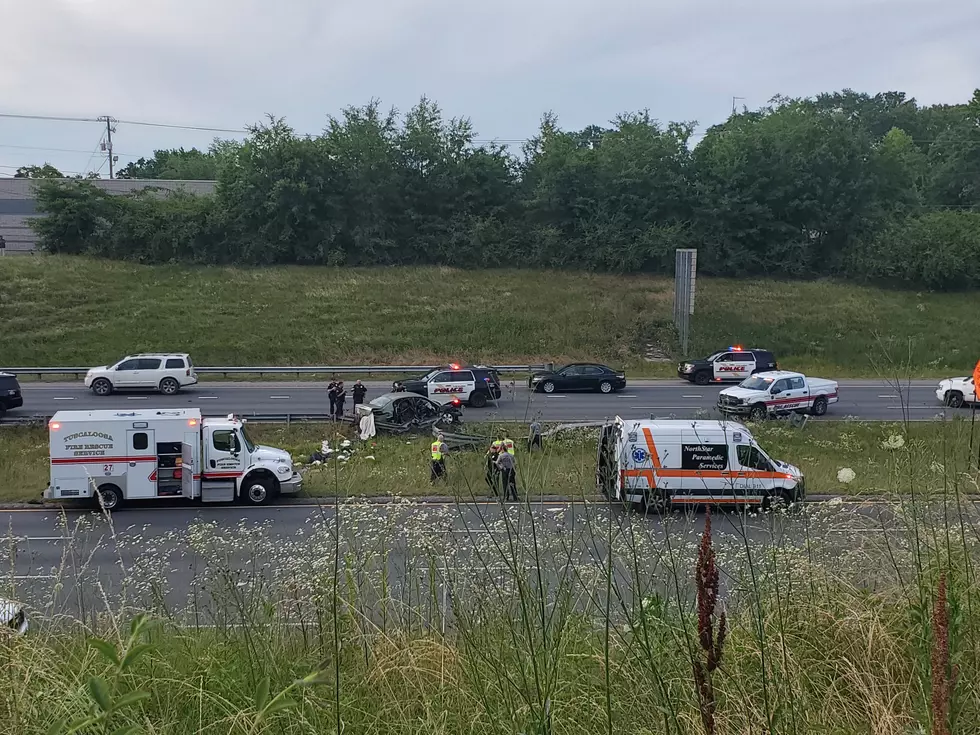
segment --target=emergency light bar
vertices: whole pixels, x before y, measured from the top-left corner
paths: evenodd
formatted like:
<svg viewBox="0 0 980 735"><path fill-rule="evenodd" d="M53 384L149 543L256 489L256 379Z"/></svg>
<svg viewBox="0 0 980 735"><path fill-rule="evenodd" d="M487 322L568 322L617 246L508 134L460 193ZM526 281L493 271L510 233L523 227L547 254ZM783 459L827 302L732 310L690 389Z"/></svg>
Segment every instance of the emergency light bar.
<svg viewBox="0 0 980 735"><path fill-rule="evenodd" d="M740 346L731 346L727 349L730 351L743 351L743 348Z"/></svg>

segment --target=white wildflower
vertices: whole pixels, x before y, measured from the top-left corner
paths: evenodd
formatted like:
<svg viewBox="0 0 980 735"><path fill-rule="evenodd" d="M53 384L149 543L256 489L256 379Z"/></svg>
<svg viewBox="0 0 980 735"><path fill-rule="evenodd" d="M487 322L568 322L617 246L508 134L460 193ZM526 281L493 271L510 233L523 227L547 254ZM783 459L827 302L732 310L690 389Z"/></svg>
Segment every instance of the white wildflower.
<svg viewBox="0 0 980 735"><path fill-rule="evenodd" d="M838 471L837 476L837 481L843 484L848 484L852 482L856 477L856 473L850 468L843 468Z"/></svg>
<svg viewBox="0 0 980 735"><path fill-rule="evenodd" d="M893 434L881 443L882 448L890 450L896 450L902 448L905 444L905 438L901 435L897 434Z"/></svg>

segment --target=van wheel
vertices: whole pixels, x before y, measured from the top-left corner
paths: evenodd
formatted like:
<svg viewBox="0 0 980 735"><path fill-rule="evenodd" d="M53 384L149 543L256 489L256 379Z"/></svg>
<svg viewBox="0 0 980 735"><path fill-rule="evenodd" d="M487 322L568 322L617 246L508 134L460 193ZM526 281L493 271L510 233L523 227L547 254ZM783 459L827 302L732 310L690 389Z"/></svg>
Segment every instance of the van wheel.
<svg viewBox="0 0 980 735"><path fill-rule="evenodd" d="M260 477L248 478L243 485L241 497L248 505L258 506L267 504L271 499L274 491L273 484L270 480Z"/></svg>
<svg viewBox="0 0 980 735"><path fill-rule="evenodd" d="M661 490L650 490L644 491L643 500L635 505L637 510L645 515L651 514L663 515L670 511L670 501L666 494Z"/></svg>
<svg viewBox="0 0 980 735"><path fill-rule="evenodd" d="M768 415L768 410L764 404L757 404L750 409L749 416L749 420L759 422L767 420Z"/></svg>
<svg viewBox="0 0 980 735"><path fill-rule="evenodd" d="M964 402L964 398L963 394L957 391L951 391L946 393L945 398L945 404L949 407L954 408L958 408L962 406Z"/></svg>
<svg viewBox="0 0 980 735"><path fill-rule="evenodd" d="M701 386L706 385L710 382L711 378L710 373L703 371L695 374L694 377L694 383Z"/></svg>
<svg viewBox="0 0 980 735"><path fill-rule="evenodd" d="M611 393L613 389L612 384L608 381L604 381L599 384L598 389L601 393L606 394Z"/></svg>
<svg viewBox="0 0 980 735"><path fill-rule="evenodd" d="M816 416L822 416L826 414L828 406L828 402L826 398L822 397L817 397L814 402L811 411L812 414Z"/></svg>
<svg viewBox="0 0 980 735"><path fill-rule="evenodd" d="M469 401L470 406L477 408L481 408L487 405L487 397L485 393L481 392L475 392L471 394Z"/></svg>
<svg viewBox="0 0 980 735"><path fill-rule="evenodd" d="M175 395L181 387L176 379L167 377L162 380L159 385L159 391L165 395Z"/></svg>
<svg viewBox="0 0 980 735"><path fill-rule="evenodd" d="M121 491L117 486L110 484L105 484L97 488L97 493L93 498L94 503L99 510L103 509L110 512L119 508L123 502L123 496Z"/></svg>
<svg viewBox="0 0 980 735"><path fill-rule="evenodd" d="M93 382L91 389L94 394L100 396L106 396L112 393L112 385L108 379L100 378Z"/></svg>

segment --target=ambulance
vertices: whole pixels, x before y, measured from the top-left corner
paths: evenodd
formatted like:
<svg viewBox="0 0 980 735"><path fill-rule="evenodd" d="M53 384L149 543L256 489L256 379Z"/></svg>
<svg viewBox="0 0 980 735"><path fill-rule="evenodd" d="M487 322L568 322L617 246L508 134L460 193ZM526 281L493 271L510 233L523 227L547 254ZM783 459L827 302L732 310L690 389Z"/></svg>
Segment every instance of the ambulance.
<svg viewBox="0 0 980 735"><path fill-rule="evenodd" d="M43 495L47 500L92 499L107 510L116 510L126 501L181 497L207 503L241 501L251 505L264 505L277 496L298 493L302 488L302 478L294 469L288 451L254 444L243 421L232 415L221 418L203 417L198 409L128 411L58 411L49 422L50 463L50 484Z"/></svg>
<svg viewBox="0 0 980 735"><path fill-rule="evenodd" d="M599 491L611 499L631 503L640 511L666 512L673 505L770 505L773 499L783 499L787 504L804 501L805 496L804 475L799 468L772 458L758 445L749 430L742 424L715 420L626 420L618 417L601 428L597 454L597 483Z"/></svg>

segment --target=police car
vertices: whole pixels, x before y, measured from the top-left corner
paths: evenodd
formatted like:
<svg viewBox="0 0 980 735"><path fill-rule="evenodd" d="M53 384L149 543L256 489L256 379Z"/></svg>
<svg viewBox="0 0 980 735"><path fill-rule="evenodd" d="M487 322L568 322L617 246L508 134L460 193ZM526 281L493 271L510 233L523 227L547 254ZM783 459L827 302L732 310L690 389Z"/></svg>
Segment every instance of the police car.
<svg viewBox="0 0 980 735"><path fill-rule="evenodd" d="M718 351L705 358L681 362L678 367L678 376L699 385L706 385L713 382L739 382L758 372L778 370L778 366L774 356L770 351L754 348L745 350L740 346L731 346L724 350Z"/></svg>
<svg viewBox="0 0 980 735"><path fill-rule="evenodd" d="M424 396L439 404L445 404L457 399L467 405L477 408L485 406L488 402L498 400L501 396L501 389L498 372L493 368L483 365L461 365L454 363L432 370L426 376L393 382L393 392L405 391Z"/></svg>

